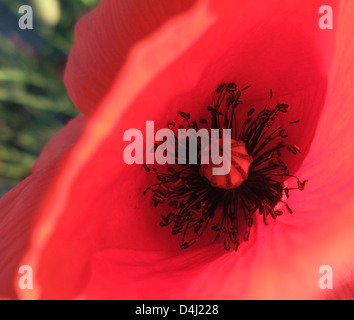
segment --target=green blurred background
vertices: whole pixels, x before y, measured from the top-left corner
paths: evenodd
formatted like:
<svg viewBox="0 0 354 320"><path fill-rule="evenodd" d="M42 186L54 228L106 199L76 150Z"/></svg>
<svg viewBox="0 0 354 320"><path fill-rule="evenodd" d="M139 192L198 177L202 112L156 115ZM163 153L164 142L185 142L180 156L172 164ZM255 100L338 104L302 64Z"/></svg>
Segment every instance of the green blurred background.
<svg viewBox="0 0 354 320"><path fill-rule="evenodd" d="M30 174L32 165L46 142L70 119L79 113L69 99L62 81L66 60L74 39L73 33L75 22L86 12L98 4L99 0L0 0L0 197ZM21 30L18 26L19 19L22 15L18 13L20 6L26 4L33 8L34 17L32 30Z"/></svg>

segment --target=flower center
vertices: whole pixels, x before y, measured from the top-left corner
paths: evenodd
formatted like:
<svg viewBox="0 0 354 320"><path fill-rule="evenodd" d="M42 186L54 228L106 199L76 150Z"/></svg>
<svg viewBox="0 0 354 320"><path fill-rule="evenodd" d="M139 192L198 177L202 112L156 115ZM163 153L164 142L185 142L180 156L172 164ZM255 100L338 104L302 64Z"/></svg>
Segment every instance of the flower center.
<svg viewBox="0 0 354 320"><path fill-rule="evenodd" d="M165 172L159 172L154 166L152 169L158 181L143 192L143 196L151 189L153 201L155 208L166 203L169 207L167 214L161 214L160 227L172 225L172 235L181 235L181 248L186 249L195 243L204 233L208 226L216 233L214 241L223 238L224 249L237 251L241 241L248 241L256 212L262 216L265 226L270 216L273 220L284 213L277 206L280 202L291 215L293 211L285 201L290 195L290 191L294 189L303 190L308 180L301 181L295 176L291 174L283 158L283 152L287 151L294 155L301 153L299 147L285 143L287 136L283 127L274 127L274 122L280 113L286 114L289 104L277 104L272 108L264 108L255 116L255 109L251 108L243 122L237 117L237 110L242 103L240 99L241 95L249 86L239 90L235 83L224 83L217 88L214 99L214 105L207 108L211 116L210 122L206 119L200 119L199 124L195 121L191 121L191 114L179 111L179 115L186 121L187 128L197 131L199 126L207 126L210 131L217 128L220 132L231 131L230 170L220 175L213 174L213 170L220 165L202 163L200 156L197 164L190 163L179 168L170 166ZM285 185L285 181L290 178L297 179L297 188L289 188ZM219 143L219 153L227 152L220 141L226 138L221 136ZM175 121L168 124L170 129L175 126ZM296 120L288 123L292 126L300 121ZM144 163L145 171L150 172L150 168ZM198 140L198 148L201 152L202 145ZM178 128L185 128L181 123ZM269 97L272 99L272 90Z"/></svg>
<svg viewBox="0 0 354 320"><path fill-rule="evenodd" d="M226 161L230 161L229 166L224 163L216 165L211 162L211 160L209 164L202 164L199 170L200 176L207 178L210 182L211 186L223 189L233 189L241 185L247 178L250 164L253 162L253 158L247 154L244 142L231 139L231 144L230 153L228 157L224 157ZM221 167L222 165L230 169L226 173L217 175L212 172L215 167ZM228 152L222 148L223 144L219 140L219 148L221 152Z"/></svg>

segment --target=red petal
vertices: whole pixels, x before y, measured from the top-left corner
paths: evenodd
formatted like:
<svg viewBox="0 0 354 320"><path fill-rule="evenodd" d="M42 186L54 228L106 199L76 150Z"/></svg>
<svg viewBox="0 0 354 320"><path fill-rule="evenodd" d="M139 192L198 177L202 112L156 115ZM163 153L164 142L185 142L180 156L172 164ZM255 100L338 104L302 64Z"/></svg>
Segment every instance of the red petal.
<svg viewBox="0 0 354 320"><path fill-rule="evenodd" d="M176 0L152 1L102 0L93 12L83 17L77 25L75 30L76 38L75 43L69 58L65 76L65 82L70 96L77 107L85 114L91 114L96 110L99 103L108 92L122 66L126 61L128 55L134 44L153 33L166 21L173 16L186 10L194 4L193 0L184 1Z"/></svg>
<svg viewBox="0 0 354 320"><path fill-rule="evenodd" d="M119 130L115 127L123 108L134 99L136 95L156 73L178 57L190 43L198 39L211 22L211 18L204 9L200 6L174 24L170 24L146 44L138 49L124 72L124 84L118 81L119 91L113 90L113 94L103 102L102 111L92 118L85 134L68 159L66 168L61 172L57 183L43 204L42 218L33 233L33 247L22 263L32 265L39 282L36 286L41 289L31 293L31 298L41 293L41 297L73 297L81 291L86 283L88 258L97 250L102 247L128 246L149 248L158 247L170 248L170 242L177 242L166 233L160 235L170 240L165 242L151 236L159 231L157 215L136 215L137 211L143 212L148 208L152 209L151 202L146 198L141 201L145 182L141 181L141 176L145 177L143 169L135 166L127 168L123 162L122 125ZM154 62L154 68L151 68L151 61L146 62L144 58L153 52L163 52L162 57ZM185 34L181 43L176 43L170 35L181 31ZM60 269L61 275L53 278L52 270ZM70 281L61 281L64 274ZM135 182L142 183L139 188ZM110 108L114 105L121 108ZM129 117L136 116L131 113Z"/></svg>
<svg viewBox="0 0 354 320"><path fill-rule="evenodd" d="M0 236L1 240L0 245L0 296L14 297L13 280L17 272L17 268L23 254L28 248L28 241L30 236L30 232L36 219L37 208L39 199L50 186L53 177L58 168L61 161L79 136L86 121L83 116L72 121L63 129L48 143L34 166L32 174L16 187L1 198L0 205Z"/></svg>
<svg viewBox="0 0 354 320"><path fill-rule="evenodd" d="M318 0L300 5L292 1L266 3L259 1L249 4L228 1L224 2L212 1L209 9L219 20L197 44L189 48L188 54L173 71L169 71L160 81L168 81L170 86L164 89L183 93L170 102L169 111L173 118L180 107L197 117L197 111L212 101L206 92L211 94L222 81L235 81L241 86L252 85L252 89L244 95L243 101L254 104L261 108L266 104L270 88L274 93L275 101L290 103L290 112L283 120L283 126L287 127L291 142L296 143L303 151L294 162L292 157L286 162L292 171L296 170L308 152L325 99L327 83L327 71L332 60L333 54L335 32L331 30L322 31L318 26L319 10L322 3ZM166 3L161 0L151 13L150 5L117 2L106 0L92 13L83 18L78 25L76 42L70 57L66 74L66 84L70 95L77 107L86 114L93 113L121 70L122 63L127 62L128 53L137 39L141 39L155 30L173 14L187 9L191 4L187 0L185 8L179 8L180 1ZM162 54L153 53L145 55L144 59L153 67ZM166 107L153 100L147 100L144 105L155 104L156 114L150 114L150 118L156 119L159 110L156 106ZM288 122L301 118L300 125L288 126ZM151 89L160 94L163 89L159 84ZM336 14L337 0L329 2ZM176 36L172 35L171 49L177 41ZM192 98L189 90L183 87L193 88ZM180 78L184 83L177 83ZM142 68L140 75L144 73Z"/></svg>

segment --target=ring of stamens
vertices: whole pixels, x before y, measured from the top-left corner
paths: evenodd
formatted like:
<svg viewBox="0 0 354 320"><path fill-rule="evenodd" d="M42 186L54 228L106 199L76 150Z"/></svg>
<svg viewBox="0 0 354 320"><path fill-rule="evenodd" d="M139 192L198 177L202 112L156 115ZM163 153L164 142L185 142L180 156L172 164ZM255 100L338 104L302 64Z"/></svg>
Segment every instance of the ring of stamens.
<svg viewBox="0 0 354 320"><path fill-rule="evenodd" d="M225 249L237 251L241 241L248 241L256 212L263 216L263 220L266 225L269 216L274 219L282 215L283 211L276 209L278 203L283 202L288 212L292 215L293 211L283 198L288 199L293 189L303 191L308 180L302 181L290 172L286 164L282 159L282 153L286 150L294 155L302 152L298 146L287 144L284 140L288 137L284 129L280 127L273 128L274 122L280 113L286 114L290 105L282 103L270 109L265 108L255 115L255 109L251 108L240 127L236 116L238 108L242 105L241 94L251 86L238 90L235 83L224 83L216 89L213 106L206 107L211 117L210 122L203 118L199 120L199 125L196 121L192 121L189 113L179 111L179 115L184 119L187 128L192 128L197 130L199 126L208 126L209 129L231 129L233 144L244 143L247 154L237 153L232 155L251 162L248 174L243 172L244 182L236 188L230 189L220 189L200 174L201 163L176 168L171 166L164 172L160 172L153 166L152 170L159 182L148 187L142 194L146 195L151 190L154 207L167 203L170 209L166 214L161 214L160 226L166 227L172 225L172 235L181 235L181 248L186 249L195 243L204 233L212 221L218 220L209 227L216 233L214 241L222 237ZM289 188L285 186L285 181L290 178L297 179L297 188ZM171 122L167 125L172 129L176 126L175 122ZM299 119L288 123L291 125L299 123ZM150 167L144 164L145 171L150 172ZM238 166L237 161L233 160L233 166ZM270 99L274 95L270 90ZM242 174L243 168L237 168ZM184 128L183 124L177 128ZM218 210L222 213L217 215Z"/></svg>

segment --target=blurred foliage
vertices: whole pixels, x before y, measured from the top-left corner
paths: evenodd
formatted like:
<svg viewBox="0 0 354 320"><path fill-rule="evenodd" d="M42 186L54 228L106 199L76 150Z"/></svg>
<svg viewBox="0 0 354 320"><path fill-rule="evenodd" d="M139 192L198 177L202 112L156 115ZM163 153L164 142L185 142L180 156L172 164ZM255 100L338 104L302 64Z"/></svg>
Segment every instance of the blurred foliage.
<svg viewBox="0 0 354 320"><path fill-rule="evenodd" d="M79 113L71 102L66 93L62 78L67 56L74 40L74 26L79 17L97 4L100 0L1 0L0 5L0 196L6 192L30 174L32 166L46 142L71 118ZM24 4L31 5L34 13L33 30L19 30L18 21L21 16L18 12L19 7Z"/></svg>

